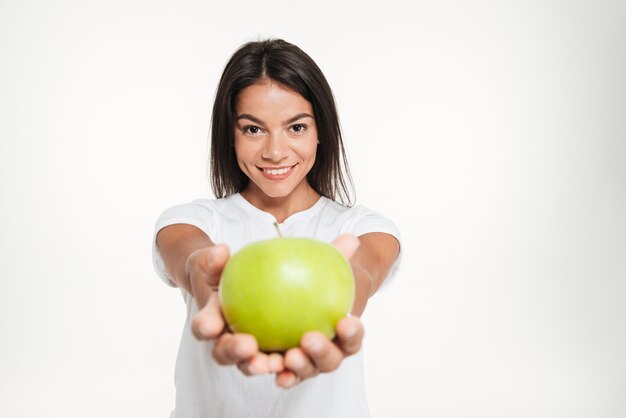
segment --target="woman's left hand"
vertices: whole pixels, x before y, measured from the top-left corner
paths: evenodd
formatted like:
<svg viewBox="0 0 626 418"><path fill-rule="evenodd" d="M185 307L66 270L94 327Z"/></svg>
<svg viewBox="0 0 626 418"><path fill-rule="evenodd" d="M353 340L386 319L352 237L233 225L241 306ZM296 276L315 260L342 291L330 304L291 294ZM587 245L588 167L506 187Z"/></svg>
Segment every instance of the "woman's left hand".
<svg viewBox="0 0 626 418"><path fill-rule="evenodd" d="M300 347L289 349L284 356L284 370L277 373L276 382L279 386L287 388L294 386L304 380L315 376L319 374L334 371L339 367L344 358L356 353L360 350L364 332L363 325L357 317L347 316L340 320L336 328L336 337L332 341L320 332L308 332L302 338Z"/></svg>
<svg viewBox="0 0 626 418"><path fill-rule="evenodd" d="M302 337L300 347L290 349L284 355L284 370L277 374L276 381L279 386L287 388L294 386L304 380L315 376L319 374L334 371L339 367L344 358L356 353L360 350L364 334L364 328L360 320L354 316L346 316L339 321L335 329L336 335L332 341L323 334L315 331L307 333ZM360 245L359 239L352 235L347 234L338 237L333 243L348 261L351 258Z"/></svg>

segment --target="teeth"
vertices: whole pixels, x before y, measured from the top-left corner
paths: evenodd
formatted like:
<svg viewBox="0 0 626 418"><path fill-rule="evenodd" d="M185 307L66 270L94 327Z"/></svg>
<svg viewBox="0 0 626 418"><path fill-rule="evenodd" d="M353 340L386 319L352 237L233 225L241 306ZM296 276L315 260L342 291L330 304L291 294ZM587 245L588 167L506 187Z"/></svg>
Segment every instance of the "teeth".
<svg viewBox="0 0 626 418"><path fill-rule="evenodd" d="M290 169L290 167L286 167L288 168L278 169L264 169L265 172L271 175L281 175L287 173Z"/></svg>

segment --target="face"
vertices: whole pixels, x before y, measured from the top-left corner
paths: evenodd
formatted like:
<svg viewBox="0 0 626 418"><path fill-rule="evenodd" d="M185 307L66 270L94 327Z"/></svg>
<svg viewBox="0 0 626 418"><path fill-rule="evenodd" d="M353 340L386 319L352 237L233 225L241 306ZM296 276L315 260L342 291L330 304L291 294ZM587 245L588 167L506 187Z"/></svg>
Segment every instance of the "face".
<svg viewBox="0 0 626 418"><path fill-rule="evenodd" d="M295 92L271 80L264 80L242 90L238 95L236 105L235 148L238 165L251 181L245 191L246 197L262 199L271 198L299 198L312 190L305 177L315 162L317 146L317 131L311 103Z"/></svg>

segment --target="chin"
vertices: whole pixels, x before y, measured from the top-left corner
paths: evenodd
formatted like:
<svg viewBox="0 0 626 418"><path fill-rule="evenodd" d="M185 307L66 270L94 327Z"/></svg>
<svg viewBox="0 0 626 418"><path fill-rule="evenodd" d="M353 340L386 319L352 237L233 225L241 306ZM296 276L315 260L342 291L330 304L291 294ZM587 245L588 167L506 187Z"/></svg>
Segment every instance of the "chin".
<svg viewBox="0 0 626 418"><path fill-rule="evenodd" d="M285 181L273 182L263 177L258 177L253 179L253 182L258 190L264 195L270 198L286 198L293 194L302 188L304 179L300 178L290 178Z"/></svg>
<svg viewBox="0 0 626 418"><path fill-rule="evenodd" d="M267 196L271 198L282 198L290 196L297 188L297 185L293 185L291 182L287 183L275 183L273 184L266 181L260 181L262 182L256 183L261 192Z"/></svg>
<svg viewBox="0 0 626 418"><path fill-rule="evenodd" d="M283 198L288 196L293 193L293 189L286 190L282 189L268 188L261 188L262 192L266 195L271 198Z"/></svg>

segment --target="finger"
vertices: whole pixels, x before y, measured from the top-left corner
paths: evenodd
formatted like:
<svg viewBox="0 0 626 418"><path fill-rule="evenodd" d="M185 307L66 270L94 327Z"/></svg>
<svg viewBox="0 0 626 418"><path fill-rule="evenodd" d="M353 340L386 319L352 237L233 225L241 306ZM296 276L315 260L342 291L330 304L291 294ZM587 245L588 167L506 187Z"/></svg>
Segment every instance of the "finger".
<svg viewBox="0 0 626 418"><path fill-rule="evenodd" d="M312 377L320 373L319 372L311 360L304 352L301 348L293 348L286 352L284 360L285 368L293 372L296 376L302 380Z"/></svg>
<svg viewBox="0 0 626 418"><path fill-rule="evenodd" d="M283 361L283 356L277 353L266 354L264 353L258 352L250 359L242 362L237 365L244 374L251 376L259 374L276 373L282 372L285 368Z"/></svg>
<svg viewBox="0 0 626 418"><path fill-rule="evenodd" d="M307 333L302 337L301 344L302 350L304 351L317 370L321 372L329 372L338 368L344 358L344 354L341 349L324 335L321 333L316 331Z"/></svg>
<svg viewBox="0 0 626 418"><path fill-rule="evenodd" d="M281 387L286 388L290 388L296 385L302 381L296 374L289 370L285 370L278 373L276 377L276 384Z"/></svg>
<svg viewBox="0 0 626 418"><path fill-rule="evenodd" d="M343 234L338 237L333 241L333 245L338 249L347 260L351 258L356 251L360 245L359 239L355 236L351 234Z"/></svg>
<svg viewBox="0 0 626 418"><path fill-rule="evenodd" d="M284 365L284 358L281 354L275 353L271 353L269 356L268 362L271 374L272 373L278 373L284 370L285 366Z"/></svg>
<svg viewBox="0 0 626 418"><path fill-rule="evenodd" d="M245 375L250 376L262 374L266 374L271 372L270 365L270 357L264 353L258 352L249 359L244 361L237 364L237 366Z"/></svg>
<svg viewBox="0 0 626 418"><path fill-rule="evenodd" d="M362 322L357 317L351 316L346 316L340 320L336 327L337 339L337 343L347 357L348 356L357 353L361 347L364 334L364 328Z"/></svg>
<svg viewBox="0 0 626 418"><path fill-rule="evenodd" d="M256 340L253 336L246 334L235 334L225 333L217 339L213 348L213 355L216 361L222 365L234 365L251 359L254 355L258 353L258 346Z"/></svg>
<svg viewBox="0 0 626 418"><path fill-rule="evenodd" d="M192 331L196 338L200 340L205 340L214 338L218 336L223 332L225 324L219 308L218 292L210 292L209 299L205 306L196 314L192 320Z"/></svg>

